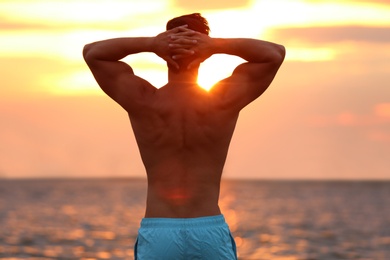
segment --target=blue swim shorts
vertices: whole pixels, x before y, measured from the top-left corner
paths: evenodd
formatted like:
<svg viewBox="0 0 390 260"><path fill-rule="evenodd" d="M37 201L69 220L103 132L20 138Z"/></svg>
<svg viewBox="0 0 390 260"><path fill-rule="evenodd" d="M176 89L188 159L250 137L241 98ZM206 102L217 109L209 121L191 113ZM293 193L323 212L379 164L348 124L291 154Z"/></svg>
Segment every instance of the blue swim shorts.
<svg viewBox="0 0 390 260"><path fill-rule="evenodd" d="M142 219L134 250L134 255L136 260L190 260L194 259L217 260L237 260L236 245L223 215L194 218L146 218Z"/></svg>

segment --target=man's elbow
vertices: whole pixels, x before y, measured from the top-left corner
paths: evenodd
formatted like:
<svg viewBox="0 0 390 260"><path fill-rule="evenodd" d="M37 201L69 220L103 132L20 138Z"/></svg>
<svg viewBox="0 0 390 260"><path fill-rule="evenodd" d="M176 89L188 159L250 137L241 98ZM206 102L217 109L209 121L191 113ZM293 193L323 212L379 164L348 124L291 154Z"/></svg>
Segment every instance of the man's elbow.
<svg viewBox="0 0 390 260"><path fill-rule="evenodd" d="M285 47L282 45L278 45L278 43L275 47L274 55L273 59L275 60L273 61L280 64L283 63L284 59L285 59L286 51Z"/></svg>
<svg viewBox="0 0 390 260"><path fill-rule="evenodd" d="M93 45L91 42L90 44L86 44L83 49L83 56L85 61L87 61L91 59L91 55L92 45Z"/></svg>

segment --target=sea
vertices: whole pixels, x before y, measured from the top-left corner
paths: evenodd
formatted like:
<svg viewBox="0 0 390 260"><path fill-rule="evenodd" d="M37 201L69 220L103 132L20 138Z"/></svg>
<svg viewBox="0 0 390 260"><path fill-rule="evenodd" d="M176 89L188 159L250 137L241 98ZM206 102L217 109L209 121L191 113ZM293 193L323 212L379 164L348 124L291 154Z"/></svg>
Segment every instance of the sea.
<svg viewBox="0 0 390 260"><path fill-rule="evenodd" d="M355 259L390 260L390 181L301 181L223 180L220 197L220 207L230 227L236 242L240 260L299 260L338 260ZM144 179L125 179L38 179L0 180L0 259L133 259L133 249L139 225L145 209L146 183Z"/></svg>

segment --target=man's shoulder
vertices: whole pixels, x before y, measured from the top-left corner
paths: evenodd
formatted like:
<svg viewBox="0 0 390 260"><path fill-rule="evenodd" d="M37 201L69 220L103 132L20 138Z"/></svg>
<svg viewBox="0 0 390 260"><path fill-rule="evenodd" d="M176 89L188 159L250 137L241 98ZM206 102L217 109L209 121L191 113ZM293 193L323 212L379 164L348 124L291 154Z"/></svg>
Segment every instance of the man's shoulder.
<svg viewBox="0 0 390 260"><path fill-rule="evenodd" d="M140 77L134 75L130 77L123 77L116 83L117 87L115 92L108 95L113 99L127 111L129 112L134 110L138 110L147 103L148 103L158 89L154 86L148 81Z"/></svg>

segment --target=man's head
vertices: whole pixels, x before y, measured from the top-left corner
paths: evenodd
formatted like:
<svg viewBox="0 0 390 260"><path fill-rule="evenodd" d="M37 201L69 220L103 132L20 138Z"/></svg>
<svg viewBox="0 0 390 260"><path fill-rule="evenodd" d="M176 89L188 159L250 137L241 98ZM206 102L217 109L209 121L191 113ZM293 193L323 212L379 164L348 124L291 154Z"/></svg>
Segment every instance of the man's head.
<svg viewBox="0 0 390 260"><path fill-rule="evenodd" d="M188 26L187 28L201 33L204 34L209 35L210 29L207 20L198 13L192 13L194 14L189 14L181 16L174 18L169 21L168 22L166 26L166 30L170 30L180 26L186 25ZM183 58L177 61L180 67L179 72L186 68L187 68L188 64L189 64L194 60L195 56L194 56L187 58ZM177 71L169 65L167 66L174 71Z"/></svg>
<svg viewBox="0 0 390 260"><path fill-rule="evenodd" d="M210 28L209 28L207 20L198 13L195 13L186 15L174 18L167 22L166 29L169 30L180 26L187 25L189 29L199 32L204 34L209 35Z"/></svg>

